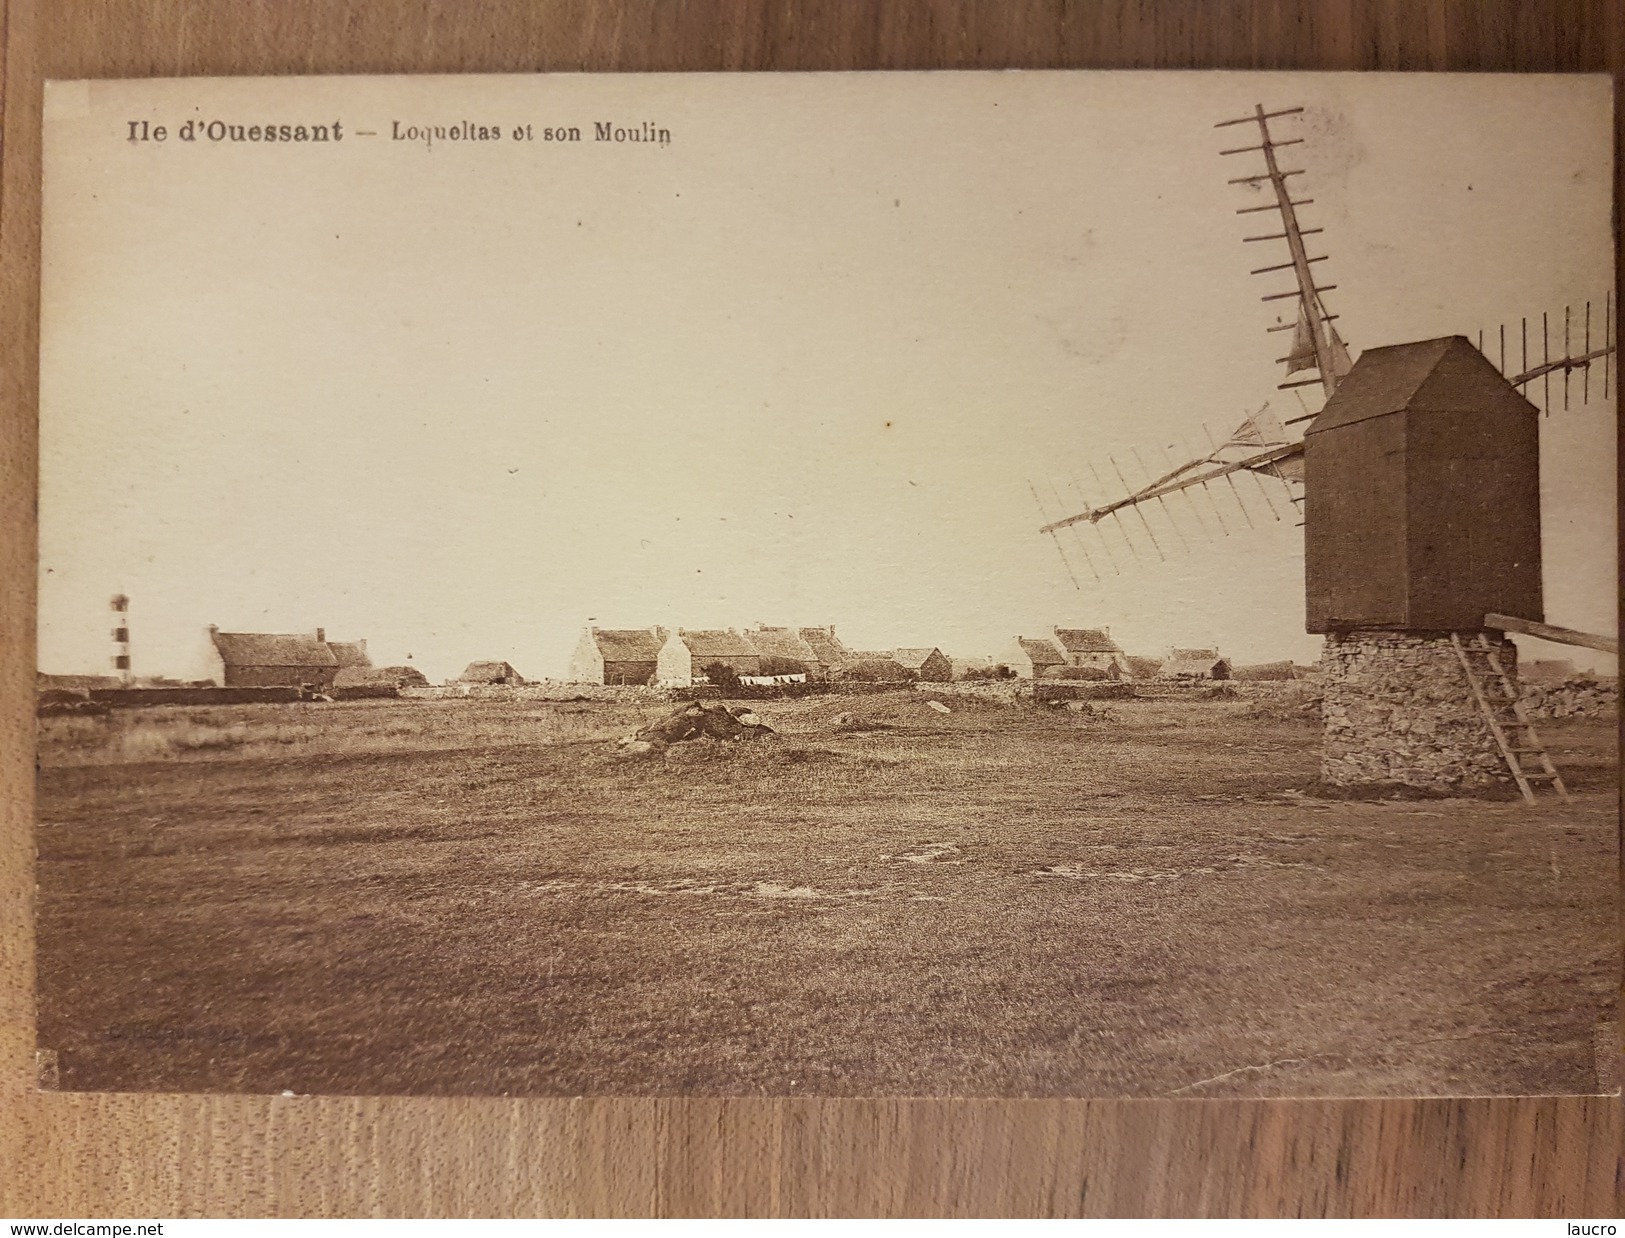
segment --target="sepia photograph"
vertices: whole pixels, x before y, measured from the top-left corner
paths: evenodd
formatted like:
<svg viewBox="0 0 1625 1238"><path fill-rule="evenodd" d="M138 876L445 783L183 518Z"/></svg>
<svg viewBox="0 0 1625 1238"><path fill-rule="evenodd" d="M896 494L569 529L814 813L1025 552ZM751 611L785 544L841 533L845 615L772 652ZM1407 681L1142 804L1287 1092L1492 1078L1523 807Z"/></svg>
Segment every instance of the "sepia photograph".
<svg viewBox="0 0 1625 1238"><path fill-rule="evenodd" d="M41 268L36 960L38 1086L56 1091L509 1096L1349 1097L1593 1095L1619 1091L1619 802L1614 83L1600 76L977 71L55 81L46 84Z"/></svg>

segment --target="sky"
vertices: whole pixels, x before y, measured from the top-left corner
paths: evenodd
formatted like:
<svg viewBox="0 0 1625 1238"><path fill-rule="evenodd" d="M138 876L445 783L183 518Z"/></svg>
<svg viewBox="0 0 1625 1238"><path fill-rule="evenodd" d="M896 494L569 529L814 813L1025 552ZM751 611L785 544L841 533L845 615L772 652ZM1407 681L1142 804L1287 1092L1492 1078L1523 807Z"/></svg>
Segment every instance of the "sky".
<svg viewBox="0 0 1625 1238"><path fill-rule="evenodd" d="M507 659L528 677L561 676L583 627L833 625L853 648L937 646L953 656L1004 655L1014 638L1062 626L1106 626L1131 654L1210 644L1240 662L1316 658L1320 640L1303 632L1302 529L1279 486L1207 493L1066 543L1071 570L1038 525L1142 478L1267 403L1282 417L1305 411L1280 382L1282 276L1247 273L1287 257L1279 243L1241 243L1274 215L1233 213L1264 199L1228 178L1256 173L1249 127L1212 127L1259 104L1306 110L1272 123L1294 182L1330 309L1351 349L1496 328L1593 300L1596 335L1613 276L1611 87L1606 77L1001 73L251 79L50 84L47 91L42 310L40 668L65 674L108 668L110 594L128 593L136 674L201 675L207 627L365 638L377 665L409 663L440 680L476 659ZM1557 402L1541 423L1546 620L1595 632L1615 630L1615 404L1594 373L1589 404ZM340 142L181 141L185 123L342 124ZM498 141L396 140L396 132L467 123L502 132ZM646 121L670 143L595 141L594 122L638 129ZM1612 667L1605 656L1530 642L1530 652ZM166 140L130 141L131 121L165 126ZM583 141L546 142L545 129L575 126Z"/></svg>

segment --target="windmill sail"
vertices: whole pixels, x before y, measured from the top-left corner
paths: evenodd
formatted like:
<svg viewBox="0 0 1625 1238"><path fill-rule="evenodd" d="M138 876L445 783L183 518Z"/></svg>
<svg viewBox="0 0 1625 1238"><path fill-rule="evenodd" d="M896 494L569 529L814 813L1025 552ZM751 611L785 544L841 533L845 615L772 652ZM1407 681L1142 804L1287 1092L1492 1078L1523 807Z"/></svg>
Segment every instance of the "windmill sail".
<svg viewBox="0 0 1625 1238"><path fill-rule="evenodd" d="M1244 449L1250 454L1260 448L1267 448L1287 443L1289 439L1280 420L1273 415L1267 404L1257 412L1247 417L1219 450Z"/></svg>
<svg viewBox="0 0 1625 1238"><path fill-rule="evenodd" d="M1266 407L1246 417L1232 434L1208 453L1158 476L1147 485L1112 502L1050 522L1039 530L1047 534L1082 523L1097 524L1121 510L1245 472L1257 473L1285 482L1301 479L1302 443L1289 440L1281 422Z"/></svg>
<svg viewBox="0 0 1625 1238"><path fill-rule="evenodd" d="M1301 138L1278 140L1271 135L1269 120L1302 113L1301 107L1268 112L1256 104L1252 115L1218 123L1217 127L1254 123L1259 128L1260 144L1221 151L1226 156L1260 151L1266 167L1262 174L1232 178L1231 184L1270 185L1275 201L1262 205L1238 209L1238 215L1273 210L1278 212L1283 231L1244 238L1248 242L1286 240L1290 260L1254 269L1252 275L1292 270L1297 289L1263 296L1264 301L1296 299L1296 320L1270 330L1292 329L1292 346L1284 359L1287 374L1315 370L1317 378L1280 384L1283 388L1319 384L1328 398L1353 363L1334 325L1335 315L1328 314L1321 295L1337 285L1315 285L1312 264L1327 260L1325 255L1309 255L1303 238L1322 232L1319 228L1303 229L1297 215L1298 207L1312 204L1312 198L1293 199L1286 178L1304 174L1302 169L1282 170L1275 154L1280 148L1301 143Z"/></svg>
<svg viewBox="0 0 1625 1238"><path fill-rule="evenodd" d="M1291 350L1285 359L1287 375L1305 370L1317 368L1318 360L1313 332L1309 320L1306 306L1300 301L1294 331Z"/></svg>
<svg viewBox="0 0 1625 1238"><path fill-rule="evenodd" d="M1530 318L1521 319L1513 347L1515 356L1508 356L1507 327L1500 327L1498 348L1486 348L1482 331L1479 335L1479 350L1507 377L1507 381L1549 415L1553 405L1553 379L1559 380L1563 409L1571 405L1571 381L1577 374L1582 382L1577 393L1582 404L1591 400L1593 365L1600 369L1601 395L1605 400L1610 392L1617 349L1616 319L1613 295L1610 291L1604 299L1599 334L1593 333L1593 302L1586 301L1577 315L1568 305L1563 310L1562 355L1553 358L1549 315L1541 314L1537 354L1531 354Z"/></svg>

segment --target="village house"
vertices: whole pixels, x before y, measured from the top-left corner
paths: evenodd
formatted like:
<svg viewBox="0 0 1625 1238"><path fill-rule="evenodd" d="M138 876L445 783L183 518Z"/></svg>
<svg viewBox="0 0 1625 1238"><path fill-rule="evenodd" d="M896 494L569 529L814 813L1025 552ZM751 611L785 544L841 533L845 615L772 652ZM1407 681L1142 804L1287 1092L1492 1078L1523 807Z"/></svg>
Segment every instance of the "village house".
<svg viewBox="0 0 1625 1238"><path fill-rule="evenodd" d="M853 653L837 638L835 626L831 625L826 627L800 627L798 634L813 652L816 661L808 665L808 676L813 679L827 679L837 677L847 663L853 660Z"/></svg>
<svg viewBox="0 0 1625 1238"><path fill-rule="evenodd" d="M1138 679L1155 679L1160 672L1164 659L1157 657L1152 657L1133 655L1128 655L1129 678Z"/></svg>
<svg viewBox="0 0 1625 1238"><path fill-rule="evenodd" d="M952 681L954 673L952 663L937 647L919 648L910 647L891 650L891 658L920 681L935 683Z"/></svg>
<svg viewBox="0 0 1625 1238"><path fill-rule="evenodd" d="M429 681L425 675L415 667L397 666L379 668L354 666L350 667L341 666L337 671L333 683L334 688L348 688L386 686L396 689L427 686Z"/></svg>
<svg viewBox="0 0 1625 1238"><path fill-rule="evenodd" d="M476 661L469 663L456 682L464 684L495 685L522 685L527 681L506 661Z"/></svg>
<svg viewBox="0 0 1625 1238"><path fill-rule="evenodd" d="M660 626L637 629L604 629L590 625L583 633L570 662L568 677L572 682L611 685L648 685L655 679L661 648L669 634Z"/></svg>
<svg viewBox="0 0 1625 1238"><path fill-rule="evenodd" d="M764 676L799 675L814 678L821 661L816 650L795 628L760 625L753 629L748 629L745 634L755 647L760 657L759 673Z"/></svg>
<svg viewBox="0 0 1625 1238"><path fill-rule="evenodd" d="M664 686L686 687L706 678L705 667L716 664L727 666L738 676L756 676L760 674L761 658L757 648L748 636L735 630L688 630L680 628L670 634L662 645L657 659L656 682Z"/></svg>
<svg viewBox="0 0 1625 1238"><path fill-rule="evenodd" d="M1159 678L1176 679L1228 680L1231 676L1231 662L1219 655L1216 649L1186 649L1174 648L1163 662L1158 673Z"/></svg>
<svg viewBox="0 0 1625 1238"><path fill-rule="evenodd" d="M1066 665L1072 667L1090 667L1104 671L1112 678L1130 673L1129 663L1122 649L1110 637L1109 628L1095 629L1065 629L1057 627L1053 629L1055 643L1062 652Z"/></svg>
<svg viewBox="0 0 1625 1238"><path fill-rule="evenodd" d="M952 672L955 680L976 680L981 679L1004 680L1017 678L1017 672L1008 657L1000 659L989 655L979 655L970 657L955 657L951 659Z"/></svg>
<svg viewBox="0 0 1625 1238"><path fill-rule="evenodd" d="M366 656L365 641L327 643L324 629L318 628L311 634L230 633L210 624L206 651L210 679L224 687L310 687L324 690L332 685L340 665L371 666Z"/></svg>
<svg viewBox="0 0 1625 1238"><path fill-rule="evenodd" d="M868 682L902 683L914 680L917 676L893 657L891 651L853 651L850 658L842 668L842 676L853 681Z"/></svg>
<svg viewBox="0 0 1625 1238"><path fill-rule="evenodd" d="M1066 656L1058 644L1046 638L1030 638L1018 636L1010 657L1006 661L1020 679L1041 679L1050 668L1066 665Z"/></svg>

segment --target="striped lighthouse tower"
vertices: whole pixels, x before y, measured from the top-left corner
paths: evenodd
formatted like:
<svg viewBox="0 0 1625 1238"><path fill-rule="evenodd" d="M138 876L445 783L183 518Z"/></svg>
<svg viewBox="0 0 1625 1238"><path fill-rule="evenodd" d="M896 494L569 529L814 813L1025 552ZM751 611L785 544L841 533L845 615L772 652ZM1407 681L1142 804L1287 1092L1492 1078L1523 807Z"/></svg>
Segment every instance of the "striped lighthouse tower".
<svg viewBox="0 0 1625 1238"><path fill-rule="evenodd" d="M132 680L128 618L129 598L121 593L111 598L110 607L114 623L112 634L114 644L113 665L124 685L128 686Z"/></svg>

